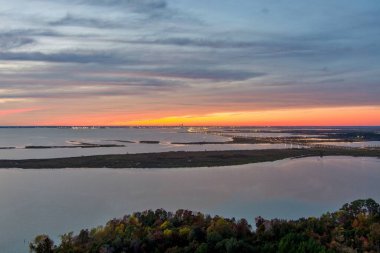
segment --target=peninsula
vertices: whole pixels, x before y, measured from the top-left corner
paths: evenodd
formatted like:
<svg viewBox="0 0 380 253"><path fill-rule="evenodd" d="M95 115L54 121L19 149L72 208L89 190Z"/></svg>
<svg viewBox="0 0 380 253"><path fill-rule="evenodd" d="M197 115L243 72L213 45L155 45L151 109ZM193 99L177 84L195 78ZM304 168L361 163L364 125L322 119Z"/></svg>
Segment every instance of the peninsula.
<svg viewBox="0 0 380 253"><path fill-rule="evenodd" d="M376 157L380 158L380 149L376 148L354 148L332 147L328 146L326 147L318 147L290 149L243 150L214 151L176 152L149 153L131 154L101 155L62 158L40 159L14 160L0 160L0 168L46 169L77 168L169 168L192 167L202 167L225 166L274 161L289 158L294 158L318 156L347 156Z"/></svg>

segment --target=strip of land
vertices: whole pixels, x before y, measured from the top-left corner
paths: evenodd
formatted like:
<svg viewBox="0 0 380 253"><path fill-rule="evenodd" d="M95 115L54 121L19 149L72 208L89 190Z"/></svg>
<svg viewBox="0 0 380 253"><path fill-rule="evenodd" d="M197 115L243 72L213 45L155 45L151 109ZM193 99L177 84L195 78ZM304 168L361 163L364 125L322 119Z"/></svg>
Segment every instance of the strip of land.
<svg viewBox="0 0 380 253"><path fill-rule="evenodd" d="M192 167L206 167L236 165L274 161L289 158L295 158L317 156L347 156L376 157L380 158L380 149L352 149L330 148L326 149L318 148L306 148L304 149L278 149L256 150L240 150L218 151L175 152L153 153L131 154L105 155L88 156L65 158L41 159L15 160L0 160L0 168L48 169L73 168L169 168Z"/></svg>
<svg viewBox="0 0 380 253"><path fill-rule="evenodd" d="M197 145L216 144L220 145L221 144L283 144L306 145L317 145L322 142L325 143L332 142L330 143L337 142L356 142L375 141L371 139L366 139L358 138L354 139L342 138L338 138L334 139L330 138L320 138L298 137L262 137L232 136L226 135L224 136L232 139L231 141L217 142L210 142L206 141L198 142L173 142L170 144L189 145ZM378 138L376 141L380 141Z"/></svg>
<svg viewBox="0 0 380 253"><path fill-rule="evenodd" d="M83 145L65 146L26 146L23 148L28 149L49 149L66 148L100 148L117 147L125 147L125 145L109 144L81 144Z"/></svg>

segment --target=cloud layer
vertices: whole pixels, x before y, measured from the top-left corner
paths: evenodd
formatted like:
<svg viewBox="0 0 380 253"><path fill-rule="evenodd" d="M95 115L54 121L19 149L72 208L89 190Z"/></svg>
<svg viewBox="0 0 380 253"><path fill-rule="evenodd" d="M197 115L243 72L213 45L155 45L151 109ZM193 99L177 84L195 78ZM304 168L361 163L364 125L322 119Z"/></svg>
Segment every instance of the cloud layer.
<svg viewBox="0 0 380 253"><path fill-rule="evenodd" d="M100 115L117 112L122 121L134 120L136 115L164 116L241 111L277 110L300 108L380 106L380 87L378 73L380 62L379 4L375 1L349 2L342 0L331 1L325 0L311 4L306 1L258 1L238 0L232 5L230 1L110 0L29 1L25 0L17 0L0 5L0 76L0 110L8 112L0 118L0 124L37 124L45 121L53 115L63 115L67 118L96 112ZM25 108L38 108L38 110L25 110Z"/></svg>

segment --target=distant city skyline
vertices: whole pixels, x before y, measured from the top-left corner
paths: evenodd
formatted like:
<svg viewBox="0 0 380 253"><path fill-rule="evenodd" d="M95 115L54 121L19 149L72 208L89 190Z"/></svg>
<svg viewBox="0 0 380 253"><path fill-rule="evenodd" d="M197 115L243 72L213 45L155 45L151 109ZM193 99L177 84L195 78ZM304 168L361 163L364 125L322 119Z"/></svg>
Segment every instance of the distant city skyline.
<svg viewBox="0 0 380 253"><path fill-rule="evenodd" d="M349 0L273 0L263 1L241 0L210 0L206 1L172 0L16 0L1 2L0 10L0 126L13 125L158 125L242 125L263 126L380 125L380 2L376 0L353 1Z"/></svg>

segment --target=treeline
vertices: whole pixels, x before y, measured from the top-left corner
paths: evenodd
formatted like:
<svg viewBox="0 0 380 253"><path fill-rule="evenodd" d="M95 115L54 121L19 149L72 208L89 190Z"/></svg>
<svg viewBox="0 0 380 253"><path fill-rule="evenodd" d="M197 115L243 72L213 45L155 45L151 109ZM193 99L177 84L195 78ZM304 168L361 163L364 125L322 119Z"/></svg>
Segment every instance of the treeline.
<svg viewBox="0 0 380 253"><path fill-rule="evenodd" d="M31 252L40 253L77 253L92 252L107 253L130 252L160 252L171 253L194 252L198 253L215 252L233 253L231 252L290 253L369 252L380 252L380 208L378 203L371 199L357 200L349 204L345 204L339 211L324 214L318 218L313 217L290 221L277 219L266 220L261 217L256 218L256 227L252 228L245 219L228 219L218 216L212 216L180 209L174 213L168 212L162 209L145 211L128 215L121 219L114 219L110 221L103 227L99 227L88 230L81 230L79 234L68 233L62 236L60 245L54 245L53 241L46 235L38 235L30 245Z"/></svg>

